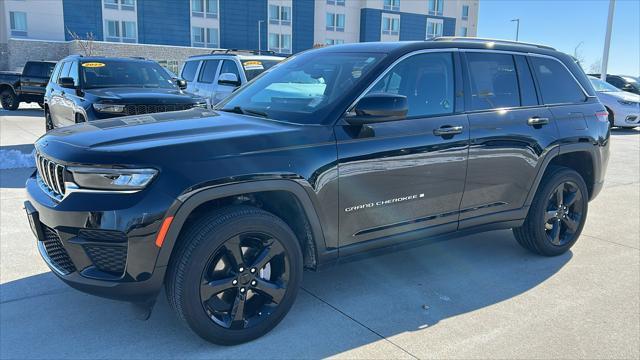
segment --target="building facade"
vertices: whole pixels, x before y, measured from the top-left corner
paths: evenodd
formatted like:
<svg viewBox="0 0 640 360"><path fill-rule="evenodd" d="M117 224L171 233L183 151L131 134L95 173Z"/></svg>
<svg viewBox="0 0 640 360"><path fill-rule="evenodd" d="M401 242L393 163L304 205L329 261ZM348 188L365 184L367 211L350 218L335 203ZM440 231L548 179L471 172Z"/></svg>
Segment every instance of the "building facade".
<svg viewBox="0 0 640 360"><path fill-rule="evenodd" d="M7 48L6 44L10 39L29 40L62 41L91 37L96 41L104 42L185 47L269 50L282 54L291 54L317 46L354 42L373 41L423 40L437 36L476 36L479 0L161 0L0 0L0 45L0 52Z"/></svg>

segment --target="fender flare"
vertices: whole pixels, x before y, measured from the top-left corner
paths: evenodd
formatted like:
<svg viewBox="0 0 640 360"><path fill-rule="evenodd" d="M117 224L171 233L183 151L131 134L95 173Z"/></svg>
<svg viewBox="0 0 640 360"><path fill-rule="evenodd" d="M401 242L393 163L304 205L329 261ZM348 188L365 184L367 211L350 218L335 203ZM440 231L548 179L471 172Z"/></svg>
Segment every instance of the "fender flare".
<svg viewBox="0 0 640 360"><path fill-rule="evenodd" d="M597 145L590 142L575 142L577 143L563 144L549 151L549 152L545 157L535 178L531 188L527 196L525 204L526 206L530 206L542 180L543 176L551 162L559 156L571 153L580 152L584 152L589 153L594 171L601 165L597 163L600 158L595 154ZM594 174L595 179L596 174Z"/></svg>
<svg viewBox="0 0 640 360"><path fill-rule="evenodd" d="M165 217L174 216L165 238L156 261L156 268L166 267L169 263L170 258L179 235L189 215L199 206L209 201L230 196L269 191L285 191L291 193L299 202L306 215L310 225L316 250L316 260L318 254L323 252L325 248L324 236L319 218L310 196L300 183L292 180L261 180L230 184L226 184L200 190L191 194L184 200L178 200L170 208Z"/></svg>

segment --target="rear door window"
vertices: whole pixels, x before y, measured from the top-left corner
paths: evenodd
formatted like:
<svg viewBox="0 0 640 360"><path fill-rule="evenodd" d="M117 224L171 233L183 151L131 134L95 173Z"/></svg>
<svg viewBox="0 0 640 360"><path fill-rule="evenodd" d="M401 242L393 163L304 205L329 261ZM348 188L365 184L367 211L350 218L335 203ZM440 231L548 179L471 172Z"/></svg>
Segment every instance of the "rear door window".
<svg viewBox="0 0 640 360"><path fill-rule="evenodd" d="M201 61L187 61L184 66L182 71L182 75L181 75L184 80L189 81L189 82L194 81L196 74L197 69L200 62Z"/></svg>
<svg viewBox="0 0 640 360"><path fill-rule="evenodd" d="M409 57L396 65L381 79L376 83L368 93L386 93L406 96L408 105L407 117L423 117L450 114L454 112L454 72L452 54L447 52L439 53L420 54Z"/></svg>
<svg viewBox="0 0 640 360"><path fill-rule="evenodd" d="M520 106L520 93L518 83L518 78L514 62L513 56L508 54L488 53L475 53L471 52L466 54L471 90L471 110L486 110L491 109L516 107Z"/></svg>
<svg viewBox="0 0 640 360"><path fill-rule="evenodd" d="M574 78L570 73L566 67L557 60L541 57L533 56L530 58L540 87L540 90L544 104L553 104L574 103L585 102L586 96Z"/></svg>
<svg viewBox="0 0 640 360"><path fill-rule="evenodd" d="M538 105L538 101L535 87L533 78L528 64L526 58L523 56L515 56L518 79L520 85L521 99L521 106L533 106Z"/></svg>
<svg viewBox="0 0 640 360"><path fill-rule="evenodd" d="M201 67L200 75L199 76L198 81L202 83L211 83L214 81L220 60L206 60Z"/></svg>

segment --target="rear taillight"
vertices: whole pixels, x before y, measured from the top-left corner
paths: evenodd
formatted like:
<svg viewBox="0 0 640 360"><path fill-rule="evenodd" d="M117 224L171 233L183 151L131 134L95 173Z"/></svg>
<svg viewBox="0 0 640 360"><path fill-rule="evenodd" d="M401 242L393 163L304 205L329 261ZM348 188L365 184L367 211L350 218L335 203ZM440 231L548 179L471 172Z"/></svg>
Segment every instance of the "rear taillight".
<svg viewBox="0 0 640 360"><path fill-rule="evenodd" d="M608 122L608 112L604 111L605 112L599 112L595 113L596 119L599 121L604 122Z"/></svg>

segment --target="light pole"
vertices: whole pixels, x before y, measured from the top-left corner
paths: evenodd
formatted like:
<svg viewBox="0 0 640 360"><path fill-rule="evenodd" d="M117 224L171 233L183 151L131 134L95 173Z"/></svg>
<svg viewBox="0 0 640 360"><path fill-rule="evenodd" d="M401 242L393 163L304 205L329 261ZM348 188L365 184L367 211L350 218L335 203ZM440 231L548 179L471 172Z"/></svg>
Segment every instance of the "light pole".
<svg viewBox="0 0 640 360"><path fill-rule="evenodd" d="M609 5L607 24L605 40L603 54L601 69L601 77L600 75L601 80L606 81L606 78L608 62L610 44L612 28L613 16L614 14L615 0L610 0Z"/></svg>
<svg viewBox="0 0 640 360"><path fill-rule="evenodd" d="M258 52L261 56L261 23L265 22L263 21L265 20L259 20L258 23Z"/></svg>
<svg viewBox="0 0 640 360"><path fill-rule="evenodd" d="M516 39L514 40L518 41L519 37L519 29L520 19L518 18L514 19L512 19L511 22L516 22L517 26L516 31Z"/></svg>

